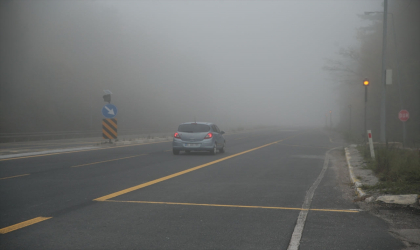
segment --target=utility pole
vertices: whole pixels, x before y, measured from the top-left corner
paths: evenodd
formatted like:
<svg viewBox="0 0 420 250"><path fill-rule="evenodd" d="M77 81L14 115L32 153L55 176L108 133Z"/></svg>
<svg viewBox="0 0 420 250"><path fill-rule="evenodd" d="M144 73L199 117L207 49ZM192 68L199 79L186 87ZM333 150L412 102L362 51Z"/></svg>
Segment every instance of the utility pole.
<svg viewBox="0 0 420 250"><path fill-rule="evenodd" d="M388 4L388 0L384 0L384 4L383 25L383 37L382 58L382 67L381 71L382 81L382 93L381 106L380 127L380 139L382 143L387 143L386 130L386 74L385 68L386 60L386 53L387 43L386 39L387 35L387 18Z"/></svg>
<svg viewBox="0 0 420 250"><path fill-rule="evenodd" d="M93 116L92 112L93 106L92 108L93 104L92 106L92 100L90 100L90 130L92 130L93 120Z"/></svg>
<svg viewBox="0 0 420 250"><path fill-rule="evenodd" d="M349 107L349 131L351 134L351 111L352 105L347 106Z"/></svg>
<svg viewBox="0 0 420 250"><path fill-rule="evenodd" d="M397 68L396 73L397 71L396 77L398 84L400 98L400 102L401 110L405 109L404 108L402 94L400 76L399 78L400 72L400 63L398 51L398 46L396 37L395 22L394 18L393 13L386 13L391 15L392 19L393 32L395 48L397 56L396 55L397 63ZM405 146L406 142L406 131L405 122L402 122L403 128L403 147ZM383 12L365 12L366 15L374 13L379 13L386 14Z"/></svg>
<svg viewBox="0 0 420 250"><path fill-rule="evenodd" d="M328 114L329 113L325 114L325 128L328 128Z"/></svg>
<svg viewBox="0 0 420 250"><path fill-rule="evenodd" d="M402 93L401 87L400 70L400 63L398 51L398 45L397 41L396 36L395 22L394 17L392 13L388 13L392 15L392 20L393 32L394 42L396 53L397 64L396 77L398 83L400 102L401 110L403 110L404 109ZM406 126L405 122L402 122L403 128L403 147L407 146L406 145Z"/></svg>
<svg viewBox="0 0 420 250"><path fill-rule="evenodd" d="M331 110L329 111L330 117L330 129L332 129L332 111Z"/></svg>

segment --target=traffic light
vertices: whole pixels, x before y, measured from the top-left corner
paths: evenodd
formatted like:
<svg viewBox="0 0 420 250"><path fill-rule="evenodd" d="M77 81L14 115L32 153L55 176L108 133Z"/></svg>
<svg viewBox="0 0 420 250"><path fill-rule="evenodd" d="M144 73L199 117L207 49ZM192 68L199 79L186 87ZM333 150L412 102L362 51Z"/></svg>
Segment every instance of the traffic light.
<svg viewBox="0 0 420 250"><path fill-rule="evenodd" d="M103 96L104 101L110 103L111 101L111 95L109 94L107 94Z"/></svg>
<svg viewBox="0 0 420 250"><path fill-rule="evenodd" d="M368 86L369 85L369 81L366 77L365 80L364 79L363 84L364 86Z"/></svg>

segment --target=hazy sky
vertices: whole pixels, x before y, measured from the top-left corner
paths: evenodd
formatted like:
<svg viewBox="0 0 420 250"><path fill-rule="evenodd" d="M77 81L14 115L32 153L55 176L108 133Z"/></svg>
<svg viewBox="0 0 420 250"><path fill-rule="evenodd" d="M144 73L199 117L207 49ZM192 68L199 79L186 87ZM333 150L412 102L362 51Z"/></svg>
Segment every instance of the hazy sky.
<svg viewBox="0 0 420 250"><path fill-rule="evenodd" d="M340 47L357 46L358 42L355 37L357 28L363 26L363 22L357 17L365 11L381 11L383 1L352 1L136 1L110 2L121 18L126 38L136 40L137 34L146 35L165 47L191 59L202 68L211 83L217 108L224 108L223 112L236 119L246 121L250 116L254 120L267 120L271 122L283 124L313 124L320 125L324 124L324 114L335 106L334 83L328 73L322 70L325 58L333 58Z"/></svg>
<svg viewBox="0 0 420 250"><path fill-rule="evenodd" d="M323 70L326 58L335 59L339 49L359 45L355 31L366 24L358 16L367 11L382 11L382 1L338 1L124 1L41 1L6 1L0 3L0 29L4 35L0 39L2 50L0 73L2 78L2 97L7 108L2 115L13 124L27 124L28 115L39 116L38 110L48 111L35 127L53 129L66 129L60 122L69 126L76 119L81 120L79 129L94 128L102 119L100 111L104 103L101 97L102 89L109 89L114 92L113 101L119 108L118 118L122 128L136 128L142 126L172 126L181 122L192 121L196 116L198 121L212 121L226 128L241 125L324 125L325 114L330 110L337 114L336 82L331 78L330 73ZM70 109L70 114L62 113Z"/></svg>

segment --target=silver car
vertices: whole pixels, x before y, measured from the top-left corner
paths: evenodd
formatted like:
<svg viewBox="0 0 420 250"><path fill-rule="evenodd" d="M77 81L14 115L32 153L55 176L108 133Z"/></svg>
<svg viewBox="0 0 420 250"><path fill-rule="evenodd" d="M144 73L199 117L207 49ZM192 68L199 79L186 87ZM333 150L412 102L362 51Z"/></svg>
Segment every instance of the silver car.
<svg viewBox="0 0 420 250"><path fill-rule="evenodd" d="M212 123L202 122L189 122L180 124L177 131L174 135L173 142L173 154L178 155L180 151L184 151L188 153L192 151L208 151L213 155L217 153L217 150L222 153L226 152L225 151L225 146L226 142L223 136L225 132L220 130L216 125Z"/></svg>

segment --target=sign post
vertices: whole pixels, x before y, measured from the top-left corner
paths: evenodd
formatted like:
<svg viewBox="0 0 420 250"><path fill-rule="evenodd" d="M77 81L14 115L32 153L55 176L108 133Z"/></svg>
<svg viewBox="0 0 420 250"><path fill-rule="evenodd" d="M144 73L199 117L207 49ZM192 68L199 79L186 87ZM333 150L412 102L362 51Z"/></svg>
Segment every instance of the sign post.
<svg viewBox="0 0 420 250"><path fill-rule="evenodd" d="M368 87L370 83L368 78L365 78L363 82L363 84L365 88L365 97L364 114L364 131L368 130L367 129L366 126L367 128L367 107L368 95L367 91L368 91L367 87ZM366 133L365 136L366 138Z"/></svg>
<svg viewBox="0 0 420 250"><path fill-rule="evenodd" d="M405 123L409 118L409 112L406 110L401 110L398 115L399 119L403 122L403 147L405 147L406 143L406 127Z"/></svg>
<svg viewBox="0 0 420 250"><path fill-rule="evenodd" d="M104 139L109 139L109 143L112 143L111 139L117 139L117 119L113 119L117 114L118 111L116 106L112 104L107 104L102 108L102 112L103 116L107 119L103 119L102 126L102 134Z"/></svg>
<svg viewBox="0 0 420 250"><path fill-rule="evenodd" d="M386 72L386 85L392 85L392 69L387 69Z"/></svg>
<svg viewBox="0 0 420 250"><path fill-rule="evenodd" d="M111 139L117 139L117 119L103 119L102 126L102 135L104 139L109 139L110 143L111 141Z"/></svg>
<svg viewBox="0 0 420 250"><path fill-rule="evenodd" d="M371 156L374 160L375 159L375 155L374 150L373 143L371 130L367 130L369 143Z"/></svg>

